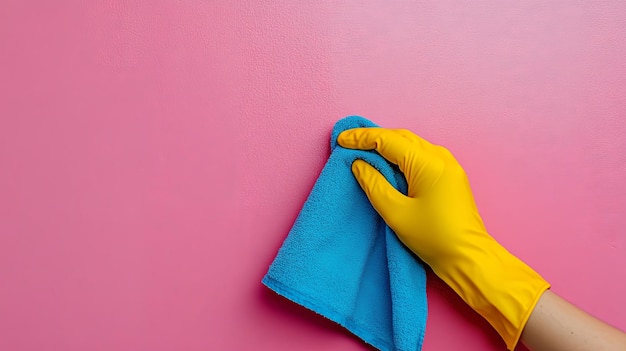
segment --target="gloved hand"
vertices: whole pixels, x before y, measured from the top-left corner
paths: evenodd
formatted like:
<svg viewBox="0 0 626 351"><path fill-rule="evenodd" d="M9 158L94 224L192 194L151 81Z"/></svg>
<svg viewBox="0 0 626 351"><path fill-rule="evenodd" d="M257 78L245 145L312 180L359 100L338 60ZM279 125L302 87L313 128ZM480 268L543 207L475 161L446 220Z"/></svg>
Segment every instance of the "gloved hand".
<svg viewBox="0 0 626 351"><path fill-rule="evenodd" d="M527 321L539 298L549 285L540 275L505 249L487 232L477 209L466 174L452 154L443 147L432 144L407 130L393 130L381 128L358 128L345 131L339 135L338 142L342 147L365 150L376 150L390 162L397 164L406 177L408 185L408 196L403 195L390 185L376 169L362 160L355 161L352 166L353 173L376 210L404 244L415 253L468 304L491 324L503 338L508 348L513 350Z"/></svg>

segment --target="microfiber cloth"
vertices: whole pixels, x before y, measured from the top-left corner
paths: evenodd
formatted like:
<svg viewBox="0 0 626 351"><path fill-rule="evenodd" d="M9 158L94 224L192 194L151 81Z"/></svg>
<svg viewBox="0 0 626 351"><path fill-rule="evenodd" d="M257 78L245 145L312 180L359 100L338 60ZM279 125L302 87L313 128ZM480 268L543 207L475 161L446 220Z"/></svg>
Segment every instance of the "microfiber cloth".
<svg viewBox="0 0 626 351"><path fill-rule="evenodd" d="M336 138L343 130L359 127L378 127L373 123L359 116L350 116L338 121L333 128L331 139L331 154L293 226L263 280L265 285L279 294L341 325L364 341L380 350L416 351L421 349L427 317L426 284L425 272L421 261L404 246L373 208L351 172L351 163L357 159L362 159L376 167L397 190L407 194L406 179L396 166L391 164L374 151L349 150L337 145Z"/></svg>

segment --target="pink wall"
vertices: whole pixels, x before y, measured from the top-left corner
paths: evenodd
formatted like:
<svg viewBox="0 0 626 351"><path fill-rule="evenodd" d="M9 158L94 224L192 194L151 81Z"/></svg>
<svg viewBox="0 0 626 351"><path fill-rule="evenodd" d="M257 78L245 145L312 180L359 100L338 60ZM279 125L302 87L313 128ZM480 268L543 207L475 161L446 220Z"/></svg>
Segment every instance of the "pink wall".
<svg viewBox="0 0 626 351"><path fill-rule="evenodd" d="M335 120L348 114L361 114L384 126L409 128L452 149L468 171L481 212L493 236L551 280L556 292L604 319L626 330L626 69L626 4L617 1L589 4L501 1L471 5L464 2L433 1L429 3L374 1L352 3L281 1L70 1L42 2L11 0L0 2L0 350L367 350L365 346L339 328L267 292L259 282L280 245L328 155L328 135ZM432 275L429 284L430 315L424 350L504 350L496 334Z"/></svg>

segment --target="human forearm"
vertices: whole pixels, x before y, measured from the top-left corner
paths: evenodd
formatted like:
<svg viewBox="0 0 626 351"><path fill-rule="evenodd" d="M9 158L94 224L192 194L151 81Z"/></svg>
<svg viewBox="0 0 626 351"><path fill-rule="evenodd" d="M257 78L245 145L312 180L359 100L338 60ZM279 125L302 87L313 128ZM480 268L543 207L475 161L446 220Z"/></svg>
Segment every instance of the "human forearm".
<svg viewBox="0 0 626 351"><path fill-rule="evenodd" d="M549 290L540 298L527 323L521 337L522 342L533 351L593 351L597 350L612 351L626 351L626 334L619 330L593 317Z"/></svg>

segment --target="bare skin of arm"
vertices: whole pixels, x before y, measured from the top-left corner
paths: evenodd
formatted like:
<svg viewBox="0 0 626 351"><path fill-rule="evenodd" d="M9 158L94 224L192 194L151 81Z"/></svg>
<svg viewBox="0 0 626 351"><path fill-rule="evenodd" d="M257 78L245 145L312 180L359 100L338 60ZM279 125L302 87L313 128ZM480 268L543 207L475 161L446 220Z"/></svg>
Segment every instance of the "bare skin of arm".
<svg viewBox="0 0 626 351"><path fill-rule="evenodd" d="M548 289L539 300L526 325L521 336L521 340L531 351L594 351L598 350L609 351L626 351L626 333L619 330L599 320L583 311Z"/></svg>

